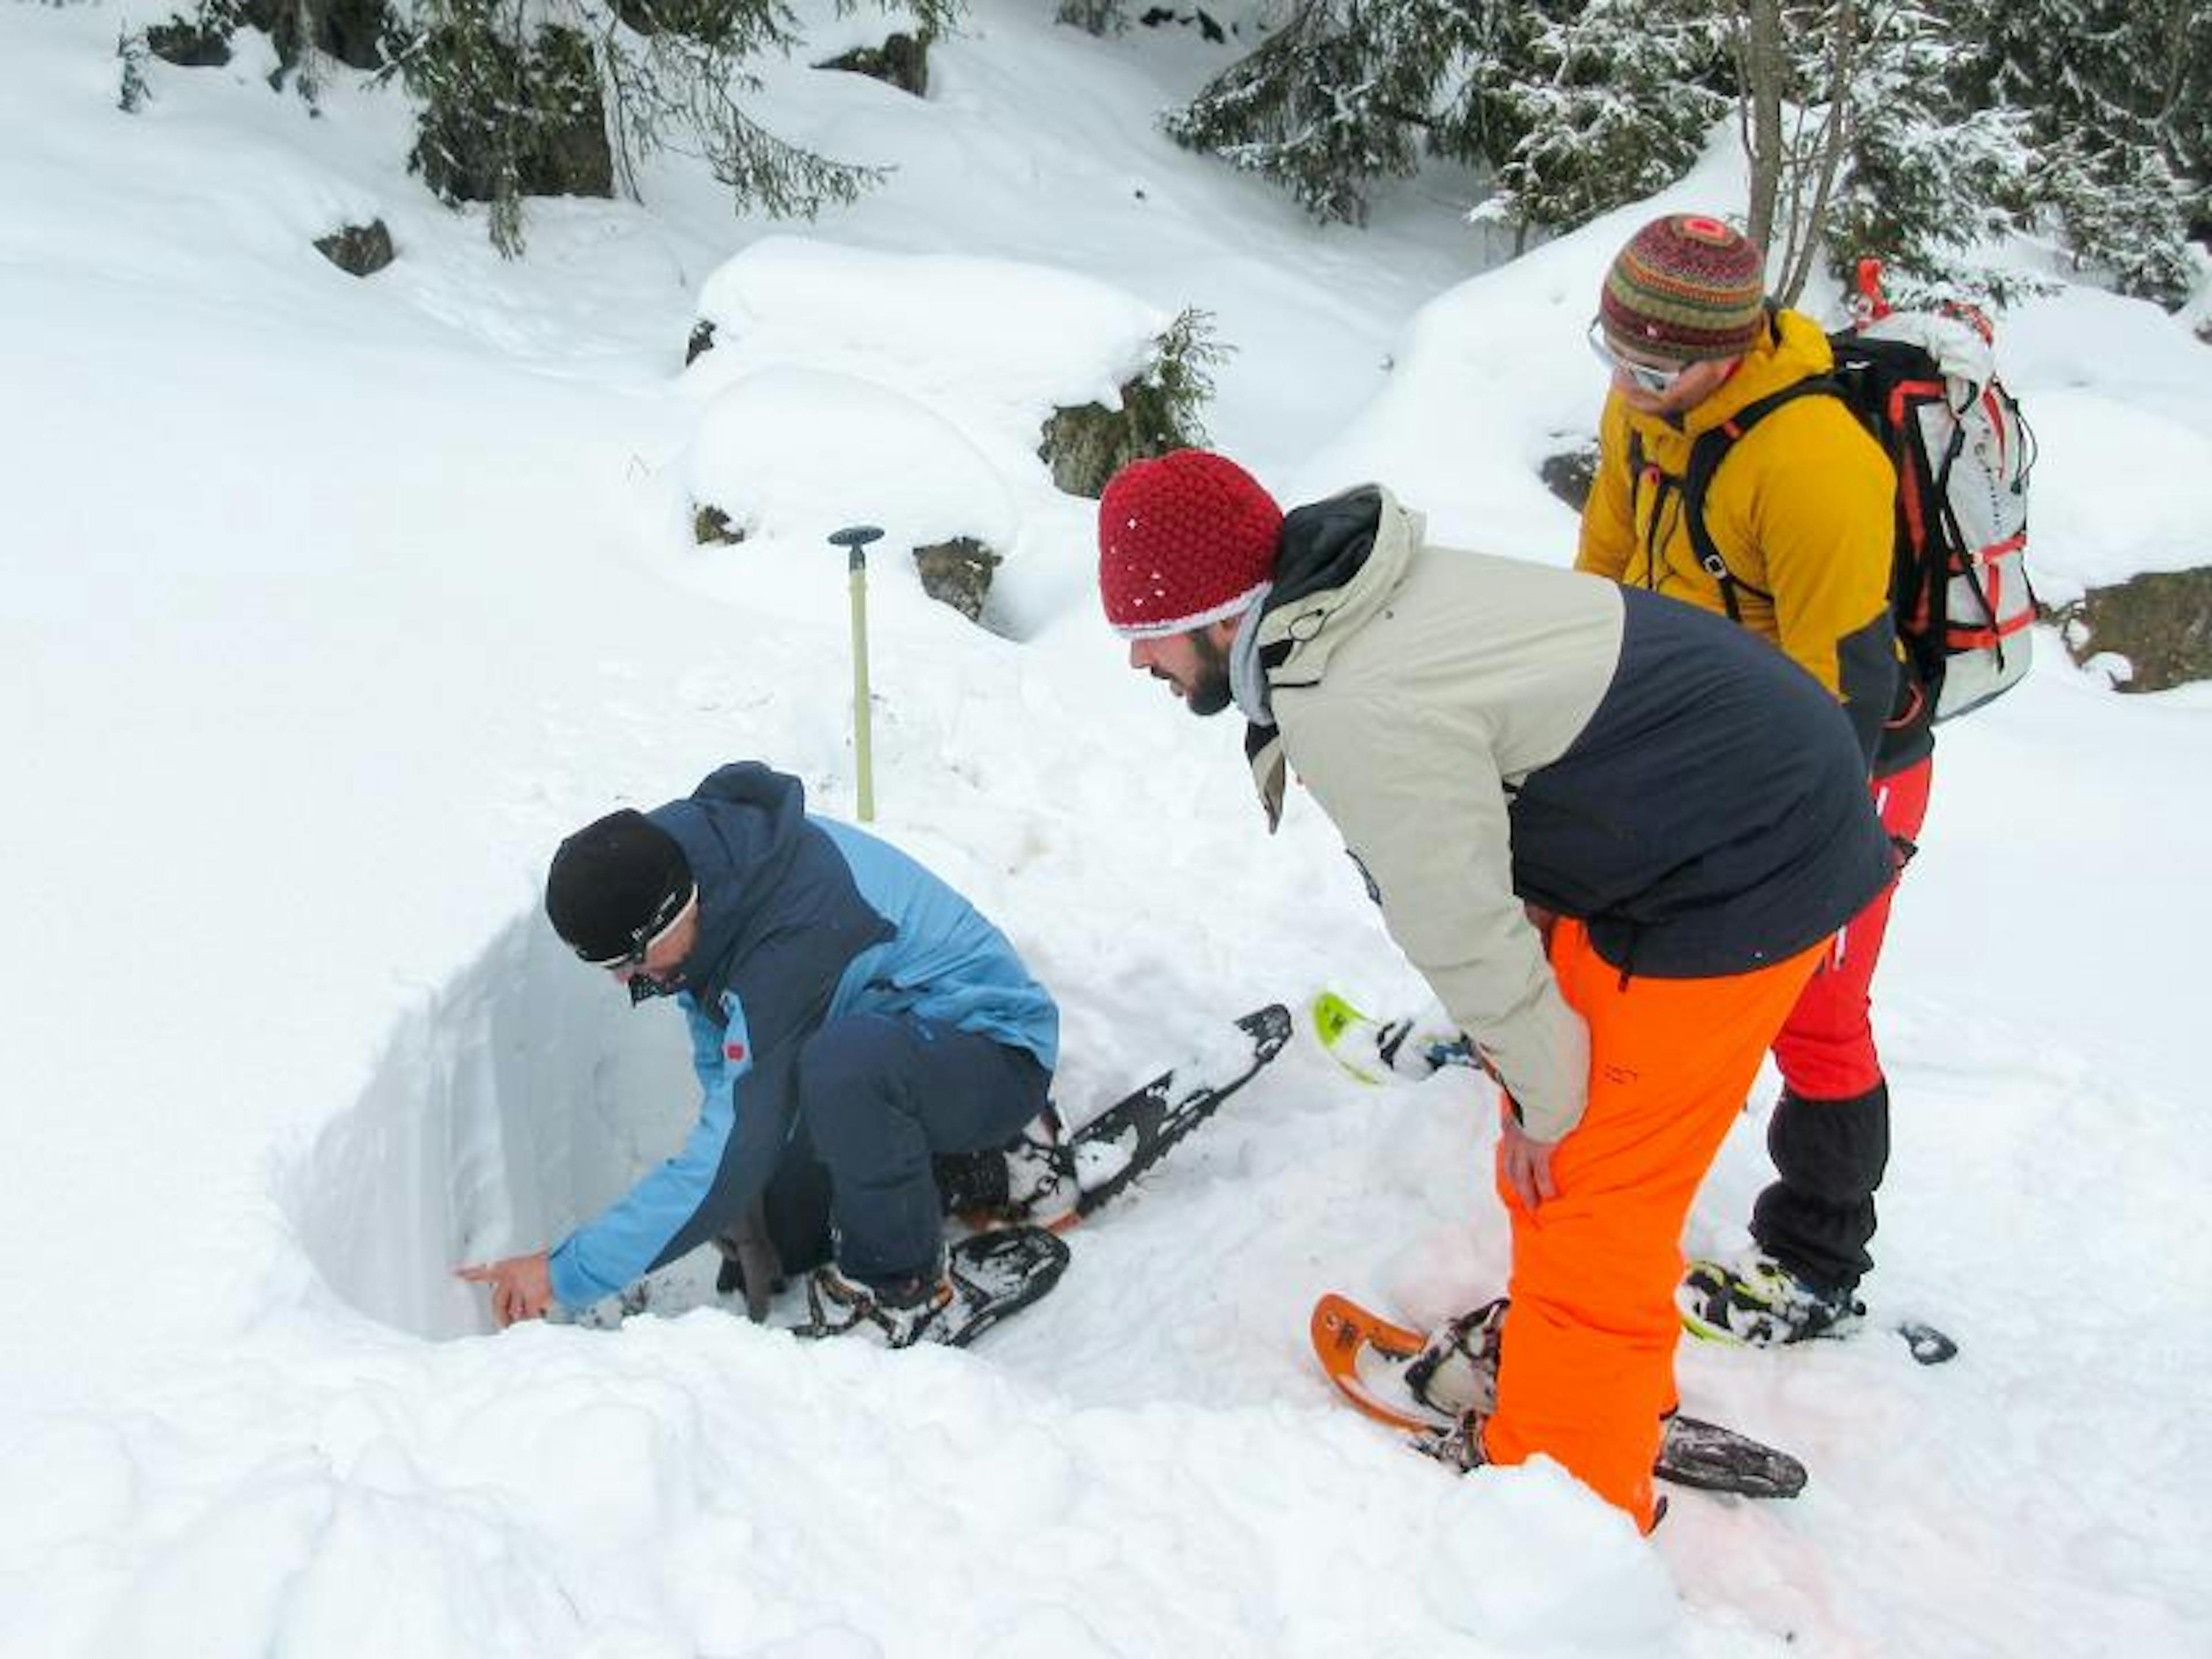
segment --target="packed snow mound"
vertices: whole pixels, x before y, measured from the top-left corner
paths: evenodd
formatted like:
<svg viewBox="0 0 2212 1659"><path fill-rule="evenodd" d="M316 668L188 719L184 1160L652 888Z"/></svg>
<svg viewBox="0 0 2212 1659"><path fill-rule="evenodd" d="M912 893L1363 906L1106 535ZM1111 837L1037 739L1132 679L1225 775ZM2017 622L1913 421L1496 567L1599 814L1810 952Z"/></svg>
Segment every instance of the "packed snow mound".
<svg viewBox="0 0 2212 1659"><path fill-rule="evenodd" d="M686 370L684 390L705 404L683 465L692 501L720 509L746 544L745 570L758 580L763 549L801 550L808 564L790 573L802 588L818 587L836 568L819 551L830 532L858 522L883 528L889 553L971 537L1004 559L1042 541L1065 542L1066 507L1039 453L1044 425L1056 409L1095 404L1118 409L1121 387L1146 369L1170 317L1108 283L1052 268L996 258L879 254L791 236L768 236L721 266L704 285L699 312L714 328L714 345ZM1056 605L1068 602L1065 582L1030 583L1014 608L1029 617L1044 593ZM884 562L902 592L917 590L909 566L897 556Z"/></svg>
<svg viewBox="0 0 2212 1659"><path fill-rule="evenodd" d="M1004 475L957 426L906 394L873 380L815 369L779 365L744 376L716 398L703 414L688 455L687 471L692 498L726 512L745 540L814 550L832 531L859 520L884 530L886 549L908 550L969 535L997 550L1013 544L1020 516Z"/></svg>
<svg viewBox="0 0 2212 1659"><path fill-rule="evenodd" d="M1537 470L1547 456L1593 442L1608 374L1583 342L1607 270L1623 242L1650 218L1667 212L1706 211L1743 199L1744 184L1732 124L1715 128L1703 160L1684 178L1651 198L1617 210L1506 263L1448 286L1412 313L1393 349L1389 381L1349 424L1300 469L1298 482L1310 495L1360 479L1381 482L1426 519L1431 537L1446 544L1559 565L1571 562L1578 516L1544 485Z"/></svg>
<svg viewBox="0 0 2212 1659"><path fill-rule="evenodd" d="M2052 606L2079 599L2087 588L2119 584L2139 574L2190 570L2207 562L2207 526L2212 526L2212 432L2087 386L2032 386L2026 389L2009 373L2006 381L2021 397L2038 445L2031 477L2033 501L2029 525L2029 568L2039 599ZM2134 480L2158 479L2156 489L2142 489Z"/></svg>
<svg viewBox="0 0 2212 1659"><path fill-rule="evenodd" d="M763 367L796 365L874 379L964 424L1022 435L1033 451L1040 427L1055 407L1097 404L1119 408L1121 387L1146 368L1171 317L1107 283L1051 267L988 258L876 253L796 237L770 235L726 263L704 283L699 313L715 330L714 348L693 364L687 379L709 392Z"/></svg>

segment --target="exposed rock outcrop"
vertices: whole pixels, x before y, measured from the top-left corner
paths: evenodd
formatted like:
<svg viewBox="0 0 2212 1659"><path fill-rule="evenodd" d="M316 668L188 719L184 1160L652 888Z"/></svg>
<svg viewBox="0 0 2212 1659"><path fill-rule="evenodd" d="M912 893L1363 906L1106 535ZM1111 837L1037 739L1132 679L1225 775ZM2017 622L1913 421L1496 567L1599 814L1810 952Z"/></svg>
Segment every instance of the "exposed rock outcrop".
<svg viewBox="0 0 2212 1659"><path fill-rule="evenodd" d="M1144 373L1121 387L1120 407L1112 410L1097 403L1058 408L1044 424L1037 454L1049 466L1055 487L1065 493L1096 499L1115 471L1131 461L1205 444L1207 437L1199 417L1213 389L1208 369L1229 352L1212 335L1209 314L1187 309L1158 340L1157 355Z"/></svg>
<svg viewBox="0 0 2212 1659"><path fill-rule="evenodd" d="M878 48L856 48L818 65L819 69L857 73L874 78L916 97L926 96L927 87L927 53L930 42L928 35L900 33L891 34Z"/></svg>
<svg viewBox="0 0 2212 1659"><path fill-rule="evenodd" d="M923 591L934 599L951 606L972 622L981 623L994 574L1002 557L972 538L963 537L913 550Z"/></svg>
<svg viewBox="0 0 2212 1659"><path fill-rule="evenodd" d="M366 277L390 264L396 255L388 228L380 218L364 225L349 225L315 240L313 246L337 267L356 276Z"/></svg>
<svg viewBox="0 0 2212 1659"><path fill-rule="evenodd" d="M2212 678L2212 566L2178 572L2144 574L2115 586L2089 589L2081 599L2056 612L2069 651L2079 663L2097 653L2110 653L2126 658L2132 672L2114 683L2119 690L2130 692L2155 691Z"/></svg>
<svg viewBox="0 0 2212 1659"><path fill-rule="evenodd" d="M1599 457L1597 445L1591 443L1547 456L1539 465L1539 476L1548 489L1560 501L1579 513L1583 507L1595 479Z"/></svg>

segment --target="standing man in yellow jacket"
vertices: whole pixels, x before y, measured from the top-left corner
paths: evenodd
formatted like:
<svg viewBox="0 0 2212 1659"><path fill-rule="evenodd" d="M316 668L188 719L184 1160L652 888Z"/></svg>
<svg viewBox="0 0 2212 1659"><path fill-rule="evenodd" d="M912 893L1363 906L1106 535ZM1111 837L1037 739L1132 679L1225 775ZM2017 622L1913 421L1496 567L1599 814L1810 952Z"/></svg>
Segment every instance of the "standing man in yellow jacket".
<svg viewBox="0 0 2212 1659"><path fill-rule="evenodd" d="M1599 469L1583 518L1577 568L1720 613L1769 641L1811 673L1841 703L1863 744L1877 812L1903 860L1911 854L1927 808L1932 766L1929 707L1896 643L1890 604L1895 477L1887 457L1840 400L1823 395L1791 399L1745 432L1706 482L1701 550L1683 497L1694 444L1764 398L1833 367L1826 337L1809 318L1767 304L1763 254L1717 218L1678 214L1651 222L1630 240L1607 271L1589 339L1613 376L1601 424ZM1680 1293L1686 1322L1702 1334L1762 1346L1817 1337L1863 1311L1855 1297L1876 1223L1874 1198L1888 1156L1888 1095L1870 1024L1869 988L1888 919L1893 883L1838 933L1773 1045L1784 1086L1767 1134L1778 1178L1758 1197L1750 1227L1758 1248L1739 1261L1693 1261Z"/></svg>

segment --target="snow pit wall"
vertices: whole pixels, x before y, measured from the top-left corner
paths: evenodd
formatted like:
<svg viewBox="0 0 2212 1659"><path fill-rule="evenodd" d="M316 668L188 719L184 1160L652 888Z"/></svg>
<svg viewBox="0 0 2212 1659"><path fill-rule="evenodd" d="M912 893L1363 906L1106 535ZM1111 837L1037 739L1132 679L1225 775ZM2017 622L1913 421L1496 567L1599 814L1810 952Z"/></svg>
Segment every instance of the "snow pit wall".
<svg viewBox="0 0 2212 1659"><path fill-rule="evenodd" d="M666 1000L635 1009L607 975L585 968L535 912L503 930L480 957L396 1026L361 1099L314 1136L304 1157L278 1170L277 1194L312 1263L341 1298L380 1322L429 1339L444 1339L490 1329L485 1294L452 1278L453 1266L549 1246L623 1192L641 1171L678 1151L694 1114L696 1091L680 1011Z"/></svg>

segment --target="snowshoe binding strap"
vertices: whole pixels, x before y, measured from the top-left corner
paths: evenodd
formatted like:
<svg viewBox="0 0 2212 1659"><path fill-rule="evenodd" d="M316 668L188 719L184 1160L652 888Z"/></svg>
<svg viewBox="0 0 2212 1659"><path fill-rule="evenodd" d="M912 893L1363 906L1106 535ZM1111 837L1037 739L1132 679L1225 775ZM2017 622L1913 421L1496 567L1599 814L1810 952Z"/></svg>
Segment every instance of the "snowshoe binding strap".
<svg viewBox="0 0 2212 1659"><path fill-rule="evenodd" d="M1510 1303L1502 1297L1451 1319L1431 1334L1419 1354L1407 1363L1404 1377L1408 1391L1422 1403L1443 1414L1462 1418L1471 1412L1486 1416L1496 1409L1496 1391L1502 1322Z"/></svg>

